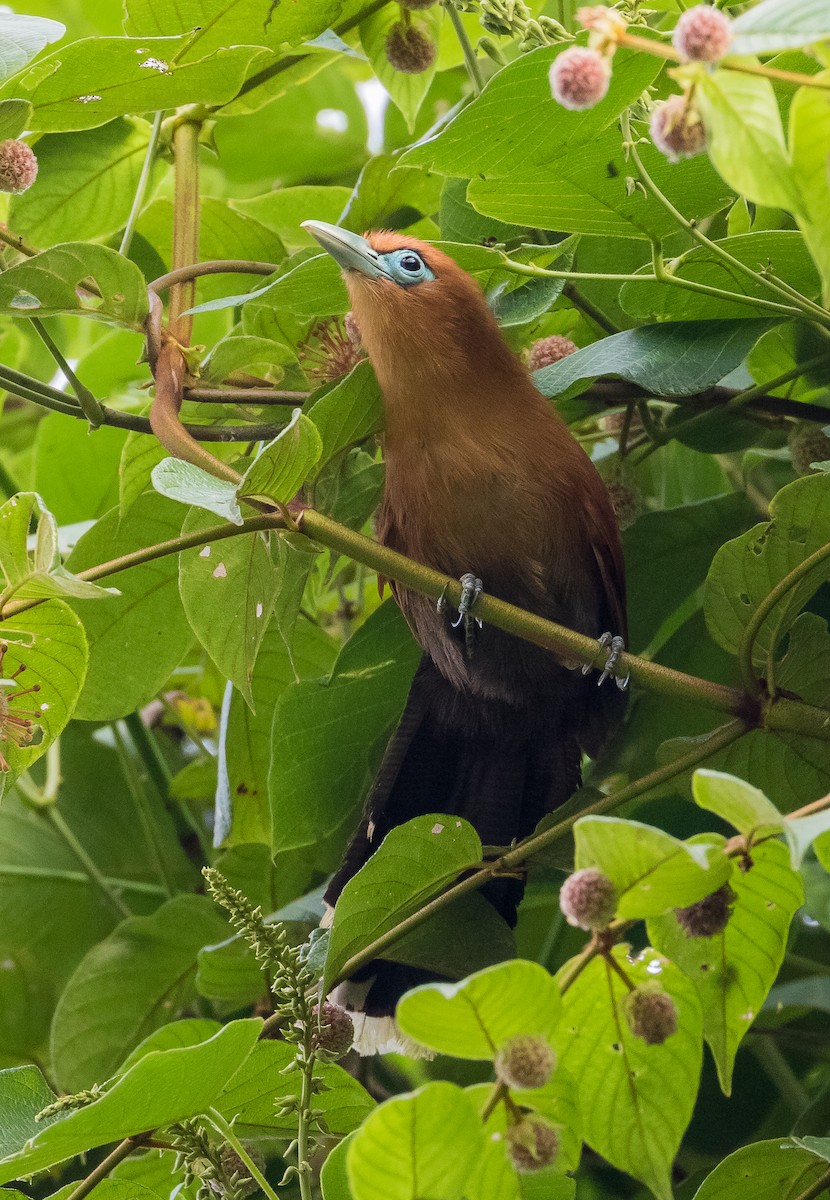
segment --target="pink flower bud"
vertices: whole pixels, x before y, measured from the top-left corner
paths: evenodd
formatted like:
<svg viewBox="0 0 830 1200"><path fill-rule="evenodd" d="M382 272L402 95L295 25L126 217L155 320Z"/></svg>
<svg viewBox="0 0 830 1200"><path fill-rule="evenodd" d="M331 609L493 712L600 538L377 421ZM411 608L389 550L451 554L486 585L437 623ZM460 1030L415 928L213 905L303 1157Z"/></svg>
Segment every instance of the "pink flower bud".
<svg viewBox="0 0 830 1200"><path fill-rule="evenodd" d="M686 96L672 95L664 102L656 106L652 112L650 122L650 133L655 146L672 162L697 155L706 148L706 132L698 113Z"/></svg>
<svg viewBox="0 0 830 1200"><path fill-rule="evenodd" d="M0 142L0 192L20 193L28 189L35 181L38 171L37 159L32 149L24 142L12 139Z"/></svg>
<svg viewBox="0 0 830 1200"><path fill-rule="evenodd" d="M609 61L595 50L574 46L561 53L555 60L550 68L549 77L552 95L564 107L571 110L580 111L593 107L606 96L610 82L611 70Z"/></svg>
<svg viewBox="0 0 830 1200"><path fill-rule="evenodd" d="M551 335L534 342L531 348L529 359L529 370L535 371L552 364L575 352L578 348L572 340L566 337L558 335Z"/></svg>
<svg viewBox="0 0 830 1200"><path fill-rule="evenodd" d="M673 36L673 44L685 60L716 62L725 55L732 39L732 31L730 19L718 10L707 5L699 5L684 12L676 25Z"/></svg>
<svg viewBox="0 0 830 1200"><path fill-rule="evenodd" d="M588 930L606 928L614 917L618 898L614 884L605 874L593 868L586 868L576 872L567 879L560 890L560 908L568 923L573 926Z"/></svg>

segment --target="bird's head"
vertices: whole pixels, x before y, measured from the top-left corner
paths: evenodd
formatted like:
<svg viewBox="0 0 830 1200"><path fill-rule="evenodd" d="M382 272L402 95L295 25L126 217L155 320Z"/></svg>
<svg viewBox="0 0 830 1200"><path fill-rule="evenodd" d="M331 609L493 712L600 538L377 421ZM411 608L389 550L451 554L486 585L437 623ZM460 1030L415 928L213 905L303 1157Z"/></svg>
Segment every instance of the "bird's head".
<svg viewBox="0 0 830 1200"><path fill-rule="evenodd" d="M306 221L302 225L341 266L361 338L386 394L400 380L403 371L412 382L423 383L438 371L443 378L507 367L516 369L517 361L504 343L493 314L477 284L451 258L432 245L406 235L383 231L370 232L363 237L325 222Z"/></svg>

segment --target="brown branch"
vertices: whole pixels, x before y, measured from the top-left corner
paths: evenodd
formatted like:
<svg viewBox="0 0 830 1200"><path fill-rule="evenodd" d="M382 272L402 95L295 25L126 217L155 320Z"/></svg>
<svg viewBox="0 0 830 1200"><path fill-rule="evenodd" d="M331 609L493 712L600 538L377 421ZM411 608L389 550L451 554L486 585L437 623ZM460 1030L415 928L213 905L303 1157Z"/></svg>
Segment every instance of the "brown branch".
<svg viewBox="0 0 830 1200"><path fill-rule="evenodd" d="M67 1200L82 1200L125 1159L136 1150L142 1147L151 1134L147 1133L128 1137L121 1142L71 1193Z"/></svg>

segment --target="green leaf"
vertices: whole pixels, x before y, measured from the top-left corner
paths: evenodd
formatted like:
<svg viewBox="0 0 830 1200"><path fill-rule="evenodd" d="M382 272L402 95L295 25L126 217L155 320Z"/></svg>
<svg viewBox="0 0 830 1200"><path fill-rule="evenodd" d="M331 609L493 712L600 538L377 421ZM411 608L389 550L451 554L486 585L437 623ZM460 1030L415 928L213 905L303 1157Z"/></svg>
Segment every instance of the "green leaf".
<svg viewBox="0 0 830 1200"><path fill-rule="evenodd" d="M151 484L152 469L166 458L166 451L155 437L131 432L124 445L119 466L119 507L121 515L125 516L135 501Z"/></svg>
<svg viewBox="0 0 830 1200"><path fill-rule="evenodd" d="M313 845L355 816L377 769L385 743L402 710L420 652L396 605L388 600L362 625L343 647L330 679L296 682L280 696L275 712L269 788L274 852Z"/></svg>
<svg viewBox="0 0 830 1200"><path fill-rule="evenodd" d="M30 712L36 744L19 746L7 736L5 730L0 731L0 749L11 770L0 772L0 798L13 780L45 753L65 727L76 708L87 668L87 642L82 625L75 613L62 601L48 600L38 606L7 618L2 625L2 639L8 646L3 665L3 675L10 678L20 666L25 667L25 674L18 676L18 687L4 690L10 712ZM31 687L39 688L33 696L20 696L21 704L16 703L15 692L22 692Z"/></svg>
<svg viewBox="0 0 830 1200"><path fill-rule="evenodd" d="M481 860L481 843L473 827L461 819L433 814L415 818L392 830L369 860L346 885L336 904L331 932L325 977L328 984L335 979L349 958L420 908L463 871Z"/></svg>
<svg viewBox="0 0 830 1200"><path fill-rule="evenodd" d="M359 28L362 46L378 79L388 92L393 102L405 118L408 128L412 132L418 112L432 82L436 68L434 62L425 70L415 74L403 73L392 66L386 55L386 42L392 28L401 22L401 14L398 8L385 6L362 21ZM437 46L440 41L443 12L439 9L433 8L426 11L417 11L411 25Z"/></svg>
<svg viewBox="0 0 830 1200"><path fill-rule="evenodd" d="M723 546L715 556L706 582L704 604L707 625L713 637L724 649L736 654L747 625L766 596L805 559L830 541L830 478L822 474L800 479L779 491L770 504L770 522L759 525ZM792 586L763 622L753 645L753 663L763 663L789 628L798 612L823 581L830 576L830 556L827 556Z"/></svg>
<svg viewBox="0 0 830 1200"><path fill-rule="evenodd" d="M785 824L784 831L791 853L791 864L795 870L799 868L807 851L818 838L823 838L830 830L830 813L823 811L806 817L789 820Z"/></svg>
<svg viewBox="0 0 830 1200"><path fill-rule="evenodd" d="M124 31L141 38L178 34L189 34L184 62L238 41L243 30L245 41L277 50L284 42L294 46L315 37L338 18L342 5L341 0L297 0L290 4L273 5L269 0L184 0L172 7L161 0L130 0Z"/></svg>
<svg viewBox="0 0 830 1200"><path fill-rule="evenodd" d="M659 281L644 280L624 283L620 295L620 303L626 312L640 320L705 321L721 324L724 318L736 320L753 318L753 325L764 311L761 306L698 293ZM809 298L816 299L820 292L820 280L814 263L800 233L786 230L752 232L722 239L715 244L758 274L771 273ZM760 280L754 280L736 268L718 258L716 253L705 246L697 246L672 261L672 276L744 296L787 304L787 297L773 294Z"/></svg>
<svg viewBox="0 0 830 1200"><path fill-rule="evenodd" d="M676 231L676 221L656 198L630 186L632 172L617 128L603 132L571 154L562 154L540 167L517 166L510 174L492 179L473 178L467 190L467 199L475 209L500 221L567 232L640 239L669 236ZM684 215L695 219L720 211L732 198L732 192L702 156L674 165L648 142L641 146L642 160L660 189Z"/></svg>
<svg viewBox="0 0 830 1200"><path fill-rule="evenodd" d="M232 332L213 346L208 357L202 365L200 378L206 382L221 384L234 373L240 371L268 382L278 383L285 374L285 367L296 362L293 351L267 339Z"/></svg>
<svg viewBox="0 0 830 1200"><path fill-rule="evenodd" d="M245 1138L285 1140L296 1135L296 1114L278 1117L275 1113L287 1099L300 1097L301 1078L298 1072L282 1073L295 1058L295 1050L290 1044L267 1040L259 1043L219 1097L216 1107L233 1124L238 1137ZM317 1062L314 1075L324 1086L315 1094L314 1105L322 1111L327 1130L335 1136L344 1136L359 1126L374 1108L374 1102L361 1084L338 1065Z"/></svg>
<svg viewBox="0 0 830 1200"><path fill-rule="evenodd" d="M29 101L14 99L0 100L0 139L5 140L11 138L16 138L30 125L32 110Z"/></svg>
<svg viewBox="0 0 830 1200"><path fill-rule="evenodd" d="M65 26L56 21L38 16L16 14L7 11L0 14L0 82L18 73L47 45L60 39L66 33ZM16 134L4 134L4 136L16 136Z"/></svg>
<svg viewBox="0 0 830 1200"><path fill-rule="evenodd" d="M60 1119L45 1128L38 1126L38 1132L14 1153L0 1160L0 1184L37 1172L98 1146L121 1140L128 1136L183 1120L206 1111L252 1049L262 1027L261 1020L237 1020L223 1027L214 1037L198 1046L150 1054L135 1065L95 1102Z"/></svg>
<svg viewBox="0 0 830 1200"><path fill-rule="evenodd" d="M737 192L756 204L783 208L794 213L802 212L802 204L787 154L778 106L771 80L755 75L723 70L711 74L703 69L696 76L696 97L707 132L707 148L711 161L726 182Z"/></svg>
<svg viewBox="0 0 830 1200"><path fill-rule="evenodd" d="M337 1144L328 1154L322 1167L320 1175L320 1182L323 1200L354 1200L348 1183L347 1166L347 1160L348 1152L354 1137L353 1133Z"/></svg>
<svg viewBox="0 0 830 1200"><path fill-rule="evenodd" d="M179 597L177 556L168 555L111 576L110 582L118 587L120 594L84 607L80 614L90 648L89 666L77 714L83 720L108 720L128 714L154 697L186 653L193 636ZM123 519L115 508L99 521L78 542L67 563L74 569L85 568L164 541L180 534L180 509L158 495L148 494L138 499Z"/></svg>
<svg viewBox="0 0 830 1200"><path fill-rule="evenodd" d="M613 881L619 896L617 915L624 919L639 918L660 914L671 908L688 906L717 890L731 875L731 863L723 852L724 839L715 834L707 835L707 841L683 842L655 827L618 818L597 816L580 818L574 826L577 869L596 867Z"/></svg>
<svg viewBox="0 0 830 1200"><path fill-rule="evenodd" d="M103 425L92 433L85 421L67 419L63 414L51 413L38 422L34 446L34 487L60 526L98 518L118 501L117 470L127 436L124 431Z"/></svg>
<svg viewBox="0 0 830 1200"><path fill-rule="evenodd" d="M17 1048L40 1058L48 1054L48 1022L62 988L87 950L109 934L121 915L93 882L47 812L34 808L12 792L0 806L0 961L14 964L14 974L24 976L30 998L26 1015L30 1042ZM92 727L72 722L61 735L61 786L58 811L70 832L99 869L110 888L135 912L149 912L165 898L164 889L158 884L158 864L144 838L135 836L139 816L119 770L115 751L94 738ZM147 801L171 877L181 889L193 886L195 872L180 849L171 820L160 799L150 793ZM3 1036L0 1054L8 1052L9 1044ZM71 656L64 655L66 669L72 670ZM43 613L48 604L33 611Z"/></svg>
<svg viewBox="0 0 830 1200"><path fill-rule="evenodd" d="M792 916L804 900L800 876L790 867L786 846L774 840L752 847L750 868L744 872L736 868L729 883L735 894L734 909L723 932L711 938L689 938L672 912L649 921L649 935L661 951L668 955L696 986L703 1008L704 1034L713 1052L723 1093L730 1095L733 1066L737 1048L760 1010L782 963Z"/></svg>
<svg viewBox="0 0 830 1200"><path fill-rule="evenodd" d="M152 1032L139 1043L120 1066L119 1075L123 1073L151 1052L194 1046L203 1043L216 1034L222 1027L219 1021L205 1018L187 1018L166 1024Z"/></svg>
<svg viewBox="0 0 830 1200"><path fill-rule="evenodd" d="M199 260L204 261L214 259L238 259L277 265L284 257L284 248L276 235L254 219L230 209L225 201L201 196L199 207ZM143 211L135 231L150 243L167 266L172 264L173 248L174 206L172 200L159 198ZM248 293L257 277L246 273L224 272L218 275L201 277L198 282L198 295L207 301L231 292Z"/></svg>
<svg viewBox="0 0 830 1200"><path fill-rule="evenodd" d="M243 525L243 517L237 496L238 485L228 480L217 478L196 465L177 458L166 457L151 468L150 477L154 488L161 495L183 504L192 505L216 515L237 525ZM216 522L205 522L206 528Z"/></svg>
<svg viewBox="0 0 830 1200"><path fill-rule="evenodd" d="M60 132L95 128L116 117L197 103L220 104L234 98L252 61L262 52L250 45L217 50L198 62L176 62L176 57L188 40L177 37L139 38L97 37L79 40L45 58L15 78L11 85L15 95L31 101L33 108L32 129L41 132Z"/></svg>
<svg viewBox="0 0 830 1200"><path fill-rule="evenodd" d="M228 927L207 897L182 895L170 900L149 917L132 917L121 923L108 938L89 951L66 986L56 1009L52 1029L52 1061L63 1090L76 1092L111 1076L129 1052L153 1029L176 1017L193 999L197 952L202 946L227 936ZM131 986L124 990L125 973Z"/></svg>
<svg viewBox="0 0 830 1200"><path fill-rule="evenodd" d="M414 966L447 978L456 979L500 961L511 959L515 956L515 943L511 929L485 897L477 892L459 897L424 921L385 951L381 952L378 957Z"/></svg>
<svg viewBox="0 0 830 1200"><path fill-rule="evenodd" d="M694 1200L799 1200L811 1191L813 1186L826 1174L826 1163L802 1144L797 1143L792 1139L779 1137L742 1147L726 1157L705 1180L694 1196Z"/></svg>
<svg viewBox="0 0 830 1200"><path fill-rule="evenodd" d="M0 1071L0 1102L4 1116L0 1132L0 1160L15 1153L24 1142L44 1127L35 1120L38 1113L55 1101L55 1096L37 1066L27 1065Z"/></svg>
<svg viewBox="0 0 830 1200"><path fill-rule="evenodd" d="M772 831L783 831L785 823L781 814L775 806L760 790L733 776L707 769L698 769L692 777L692 790L695 801L701 808L713 812L745 835L763 836Z"/></svg>
<svg viewBox="0 0 830 1200"><path fill-rule="evenodd" d="M354 529L361 530L366 522L376 509L382 497L385 475L384 462L355 446L344 455L324 466L314 483L315 506L333 519Z"/></svg>
<svg viewBox="0 0 830 1200"><path fill-rule="evenodd" d="M643 326L606 337L534 373L534 383L544 396L560 396L579 381L592 381L599 376L615 375L646 388L650 394L661 396L687 396L705 390L718 382L738 366L762 333L770 327L770 322L755 319L750 321L699 321Z"/></svg>
<svg viewBox="0 0 830 1200"><path fill-rule="evenodd" d="M501 1046L512 1037L525 1034L549 1037L561 1015L561 1000L557 983L540 964L523 960L515 960L489 967L457 983L429 983L411 990L400 1001L396 1010L396 1019L403 1032L433 1050L459 1058L492 1059Z"/></svg>
<svg viewBox="0 0 830 1200"><path fill-rule="evenodd" d="M617 1168L644 1182L659 1200L672 1200L670 1169L694 1106L702 1062L701 1011L694 987L673 964L648 948L630 962L625 945L611 951L634 985L645 985L657 978L674 1000L678 1013L678 1029L661 1045L649 1045L632 1034L619 1008L628 990L617 974L598 956L574 981L563 997L564 1012L553 1038L561 1064L577 1083L585 1142Z"/></svg>
<svg viewBox="0 0 830 1200"><path fill-rule="evenodd" d="M764 54L774 51L803 47L830 37L830 15L823 0L765 0L738 16L732 23L733 40L730 45L730 54Z"/></svg>
<svg viewBox="0 0 830 1200"><path fill-rule="evenodd" d="M127 221L146 155L150 127L145 121L118 119L98 129L67 135L48 135L38 140L36 149L39 170L38 185L13 198L10 213L13 228L35 245L49 245L63 241L69 228L76 240L100 239L122 228Z"/></svg>
<svg viewBox="0 0 830 1200"><path fill-rule="evenodd" d="M238 496L255 498L286 504L292 500L319 460L322 450L322 443L315 425L300 409L295 409L291 420L274 440L266 444L246 473L238 488Z"/></svg>
<svg viewBox="0 0 830 1200"><path fill-rule="evenodd" d="M638 651L648 645L664 621L704 582L714 554L726 537L739 535L750 523L757 513L744 494L737 492L676 507L644 513L623 535L628 590L629 638L632 649Z"/></svg>
<svg viewBox="0 0 830 1200"><path fill-rule="evenodd" d="M322 444L320 463L325 463L349 445L360 442L381 429L383 421L382 397L372 368L368 361L359 363L350 373L311 405L306 411L307 417L317 428Z"/></svg>
<svg viewBox="0 0 830 1200"><path fill-rule="evenodd" d="M581 1149L581 1120L578 1108L575 1081L559 1064L553 1076L543 1088L522 1090L519 1098L523 1109L530 1108L556 1127L559 1138L559 1151L553 1168L528 1177L517 1174L507 1156L503 1139L508 1125L505 1105L498 1104L484 1123L485 1141L479 1161L467 1187L466 1200L571 1200L575 1192L575 1181L562 1173L578 1169ZM492 1091L493 1084L480 1084L466 1089L479 1111L483 1109Z"/></svg>
<svg viewBox="0 0 830 1200"><path fill-rule="evenodd" d="M475 179L525 174L534 167L547 167L556 160L574 156L577 146L580 154L605 130L611 128L622 111L636 101L661 68L651 56L620 48L615 55L612 82L604 101L581 112L568 111L552 99L548 77L551 63L567 46L545 47L519 57L492 78L479 98L467 106L438 135L409 149L400 160L403 165L426 166L442 175Z"/></svg>
<svg viewBox="0 0 830 1200"><path fill-rule="evenodd" d="M251 682L254 665L276 603L280 579L274 568L273 541L282 539L265 533L244 534L217 543L183 551L180 555L179 578L181 599L192 629L215 663L221 674L238 688L249 705L253 705ZM192 509L183 526L183 534L208 528L214 524L207 515Z"/></svg>
<svg viewBox="0 0 830 1200"><path fill-rule="evenodd" d="M422 170L399 166L399 155L379 154L372 157L364 167L339 219L336 223L359 234L368 229L391 228L402 228L413 223L420 215L429 216L437 211L443 179ZM393 9L390 15L395 20L399 19Z"/></svg>
<svg viewBox="0 0 830 1200"><path fill-rule="evenodd" d="M289 652L281 629L273 620L264 638L253 671L251 685L254 710L247 704L238 692L233 692L220 733L219 778L216 806L215 839L228 846L249 842L271 843L271 817L268 800L268 776L271 763L271 740L274 711L280 696L298 678L313 678L329 675L338 649L332 638L304 619L296 625ZM292 566L299 566L294 555L288 559Z"/></svg>
<svg viewBox="0 0 830 1200"><path fill-rule="evenodd" d="M312 236L303 229L301 223L309 219L320 220L335 224L340 223L340 215L351 197L351 189L339 186L302 185L270 191L248 199L234 199L230 201L232 208L254 218L278 235L290 254L301 249L316 248L318 244Z"/></svg>
<svg viewBox="0 0 830 1200"><path fill-rule="evenodd" d="M824 304L830 299L830 230L824 216L830 207L830 182L826 168L830 144L830 72L825 70L815 78L825 85L824 89L804 86L795 93L789 112L789 143L794 180L801 196L804 215L799 221L800 228L822 278ZM814 0L823 9L822 0Z"/></svg>
<svg viewBox="0 0 830 1200"><path fill-rule="evenodd" d="M63 567L58 546L58 528L54 516L48 511L37 492L17 493L0 508L0 568L7 584L4 597L22 599L60 597L67 596L76 599L101 599L117 593L117 589L107 588L79 579ZM34 521L37 521L33 552L30 558L28 547L29 531Z"/></svg>
<svg viewBox="0 0 830 1200"><path fill-rule="evenodd" d="M369 1115L352 1140L347 1155L348 1180L354 1200L411 1200L418 1195L433 1200L460 1200L469 1176L484 1143L478 1115L469 1097L457 1086L444 1082L432 1082L413 1093L388 1100Z"/></svg>
<svg viewBox="0 0 830 1200"><path fill-rule="evenodd" d="M60 314L79 314L141 331L147 315L147 292L145 279L135 264L107 247L83 243L65 243L36 255L4 271L0 277L0 314L15 317L36 316L40 318ZM93 279L100 296L84 289L83 283Z"/></svg>

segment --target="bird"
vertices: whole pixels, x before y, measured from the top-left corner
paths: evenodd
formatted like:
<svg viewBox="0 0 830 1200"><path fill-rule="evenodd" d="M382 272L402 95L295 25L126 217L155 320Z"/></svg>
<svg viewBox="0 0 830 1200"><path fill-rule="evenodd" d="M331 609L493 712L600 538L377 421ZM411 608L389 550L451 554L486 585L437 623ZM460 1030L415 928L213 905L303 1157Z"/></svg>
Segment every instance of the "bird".
<svg viewBox="0 0 830 1200"><path fill-rule="evenodd" d="M385 486L375 525L380 543L462 582L461 601L456 611L396 582L390 588L423 653L399 724L391 737L358 827L325 894L329 917L340 892L394 828L417 816L444 812L470 821L485 846L507 846L531 834L540 820L571 797L581 783L582 753L595 758L624 714L626 694L615 664L627 636L624 563L614 506L596 468L504 338L478 284L438 247L404 234L377 230L362 236L328 223L309 220L302 225L339 264L363 346L374 369L383 399ZM363 1053L413 1049L394 1024L394 1007L403 992L435 975L387 960L370 963L338 988L333 998L361 1018L355 1047ZM475 602L484 587L487 593L593 637L609 649L606 667L619 686L599 689L586 668L476 619ZM501 878L487 883L482 892L510 926L515 924L524 882Z"/></svg>

